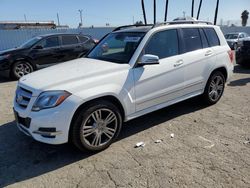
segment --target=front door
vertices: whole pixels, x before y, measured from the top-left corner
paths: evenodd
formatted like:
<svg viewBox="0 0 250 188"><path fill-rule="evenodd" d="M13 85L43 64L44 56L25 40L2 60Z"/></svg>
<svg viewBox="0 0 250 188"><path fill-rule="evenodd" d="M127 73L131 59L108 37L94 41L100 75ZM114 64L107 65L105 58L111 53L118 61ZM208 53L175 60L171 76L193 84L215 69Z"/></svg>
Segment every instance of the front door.
<svg viewBox="0 0 250 188"><path fill-rule="evenodd" d="M144 49L142 54L147 54L158 55L160 64L154 65L145 65L141 67L137 67L133 69L134 73L135 86L136 104L136 111L143 110L155 106L157 109L157 105L164 105L164 103L177 99L183 95L182 90L184 79L184 67L183 69L185 63L182 57L179 53L178 33L176 29L161 31L153 35L150 40L146 45Z"/></svg>
<svg viewBox="0 0 250 188"><path fill-rule="evenodd" d="M30 53L30 55L32 58L35 64L39 66L37 67L45 67L51 64L58 63L62 61L62 57L60 54L60 47L59 38L56 36L52 36L54 37L49 37L45 39L44 39L36 45ZM37 48L38 47L40 48Z"/></svg>

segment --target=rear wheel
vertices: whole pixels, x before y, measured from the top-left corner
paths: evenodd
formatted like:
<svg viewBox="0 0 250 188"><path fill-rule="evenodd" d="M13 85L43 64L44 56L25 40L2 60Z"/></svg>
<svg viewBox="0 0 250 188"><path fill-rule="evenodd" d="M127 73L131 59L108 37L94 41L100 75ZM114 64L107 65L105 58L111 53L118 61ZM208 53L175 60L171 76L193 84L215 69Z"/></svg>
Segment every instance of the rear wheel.
<svg viewBox="0 0 250 188"><path fill-rule="evenodd" d="M87 106L80 111L77 116L75 121L72 125L71 136L71 140L74 144L76 146L81 150L99 151L104 149L108 147L118 136L122 126L122 118L119 109L113 104L107 101L99 101Z"/></svg>
<svg viewBox="0 0 250 188"><path fill-rule="evenodd" d="M28 74L34 71L34 69L32 65L28 62L24 60L22 61L18 61L14 63L11 69L10 76L14 79L19 79L23 76Z"/></svg>
<svg viewBox="0 0 250 188"><path fill-rule="evenodd" d="M223 74L219 71L215 71L210 77L207 83L205 90L203 94L203 98L205 99L206 103L211 105L217 103L220 99L224 91L225 83L225 78Z"/></svg>

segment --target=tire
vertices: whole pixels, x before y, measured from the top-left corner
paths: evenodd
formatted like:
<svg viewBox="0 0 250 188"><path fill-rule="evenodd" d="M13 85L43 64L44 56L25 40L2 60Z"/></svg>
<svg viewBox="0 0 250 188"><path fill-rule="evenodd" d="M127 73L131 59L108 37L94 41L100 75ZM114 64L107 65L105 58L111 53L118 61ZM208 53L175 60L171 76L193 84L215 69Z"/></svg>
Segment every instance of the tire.
<svg viewBox="0 0 250 188"><path fill-rule="evenodd" d="M223 94L225 86L225 78L223 74L219 71L213 72L209 79L206 85L205 90L202 96L205 101L208 105L212 105L218 102Z"/></svg>
<svg viewBox="0 0 250 188"><path fill-rule="evenodd" d="M34 71L34 69L32 65L28 61L22 60L23 61L18 61L13 64L10 71L10 76L12 79L16 79L16 80L21 78L21 77Z"/></svg>
<svg viewBox="0 0 250 188"><path fill-rule="evenodd" d="M122 125L122 118L121 114L119 110L113 103L102 100L98 100L100 101L96 101L80 110L77 114L75 119L72 123L70 133L70 141L79 149L83 151L87 150L90 151L95 151L95 152L103 150L110 146L110 145L118 136L120 132Z"/></svg>

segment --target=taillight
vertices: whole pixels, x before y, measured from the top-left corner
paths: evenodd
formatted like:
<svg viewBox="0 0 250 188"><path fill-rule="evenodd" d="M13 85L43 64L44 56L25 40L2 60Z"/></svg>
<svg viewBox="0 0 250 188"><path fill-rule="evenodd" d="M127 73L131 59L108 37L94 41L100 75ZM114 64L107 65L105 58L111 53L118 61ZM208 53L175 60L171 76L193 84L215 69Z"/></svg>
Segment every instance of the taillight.
<svg viewBox="0 0 250 188"><path fill-rule="evenodd" d="M233 63L234 59L234 51L230 50L229 49L228 53L231 63Z"/></svg>

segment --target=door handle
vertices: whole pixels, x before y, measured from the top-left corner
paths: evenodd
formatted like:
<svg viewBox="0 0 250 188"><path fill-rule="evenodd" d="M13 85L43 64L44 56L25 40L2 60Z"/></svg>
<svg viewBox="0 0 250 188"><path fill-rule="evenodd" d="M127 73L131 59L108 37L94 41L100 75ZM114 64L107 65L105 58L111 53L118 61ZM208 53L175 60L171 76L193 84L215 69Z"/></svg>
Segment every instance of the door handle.
<svg viewBox="0 0 250 188"><path fill-rule="evenodd" d="M214 53L210 50L208 50L207 52L206 50L205 56L209 56L213 54Z"/></svg>
<svg viewBox="0 0 250 188"><path fill-rule="evenodd" d="M174 67L178 67L184 63L183 60L181 60L177 61L174 65Z"/></svg>

